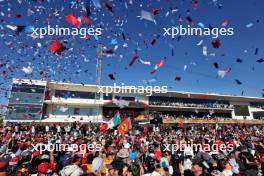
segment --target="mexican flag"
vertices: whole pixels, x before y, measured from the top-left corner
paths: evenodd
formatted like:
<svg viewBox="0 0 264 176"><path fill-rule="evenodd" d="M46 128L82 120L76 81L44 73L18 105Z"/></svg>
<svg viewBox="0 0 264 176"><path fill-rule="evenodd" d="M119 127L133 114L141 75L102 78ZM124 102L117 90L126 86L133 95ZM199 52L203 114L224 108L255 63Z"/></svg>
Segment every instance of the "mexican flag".
<svg viewBox="0 0 264 176"><path fill-rule="evenodd" d="M121 123L120 115L119 112L115 114L113 118L106 123L105 123L100 127L100 131L103 132L108 131L106 130L111 129L115 127Z"/></svg>
<svg viewBox="0 0 264 176"><path fill-rule="evenodd" d="M126 119L122 121L122 122L117 128L119 132L123 135L129 132L130 126L131 128L131 123L129 118L126 118Z"/></svg>

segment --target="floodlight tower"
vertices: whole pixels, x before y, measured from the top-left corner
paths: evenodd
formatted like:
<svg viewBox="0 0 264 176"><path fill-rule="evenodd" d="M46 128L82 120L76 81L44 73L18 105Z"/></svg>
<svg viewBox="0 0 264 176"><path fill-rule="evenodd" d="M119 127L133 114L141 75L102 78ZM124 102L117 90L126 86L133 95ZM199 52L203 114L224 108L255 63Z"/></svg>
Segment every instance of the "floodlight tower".
<svg viewBox="0 0 264 176"><path fill-rule="evenodd" d="M102 65L103 49L103 45L101 44L99 44L97 49L98 55L96 69L96 83L99 87L101 85L101 81L102 69Z"/></svg>
<svg viewBox="0 0 264 176"><path fill-rule="evenodd" d="M98 48L97 49L98 55L96 67L96 86L99 87L101 86L101 82L102 70L102 66L103 50L103 46L102 44L98 44ZM98 111L97 118L97 122L98 122L100 107L101 106L97 103L101 102L99 101L101 96L101 93L96 93L95 100L96 102L97 100L96 104L98 104L98 106L97 113Z"/></svg>

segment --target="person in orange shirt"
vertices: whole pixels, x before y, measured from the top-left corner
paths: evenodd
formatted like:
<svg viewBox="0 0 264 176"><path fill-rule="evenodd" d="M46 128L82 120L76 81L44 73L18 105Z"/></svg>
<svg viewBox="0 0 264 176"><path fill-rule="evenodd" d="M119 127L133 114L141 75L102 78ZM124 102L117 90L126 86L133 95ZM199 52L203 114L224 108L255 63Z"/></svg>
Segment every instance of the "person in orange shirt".
<svg viewBox="0 0 264 176"><path fill-rule="evenodd" d="M92 162L94 158L94 154L90 152L91 153L86 153L84 158L83 159L81 168L86 172L84 173L90 173L92 168Z"/></svg>
<svg viewBox="0 0 264 176"><path fill-rule="evenodd" d="M102 176L105 176L107 172L107 166L110 165L113 160L113 156L114 158L113 153L110 152L109 154L104 154L103 156L103 160L104 166L102 172Z"/></svg>

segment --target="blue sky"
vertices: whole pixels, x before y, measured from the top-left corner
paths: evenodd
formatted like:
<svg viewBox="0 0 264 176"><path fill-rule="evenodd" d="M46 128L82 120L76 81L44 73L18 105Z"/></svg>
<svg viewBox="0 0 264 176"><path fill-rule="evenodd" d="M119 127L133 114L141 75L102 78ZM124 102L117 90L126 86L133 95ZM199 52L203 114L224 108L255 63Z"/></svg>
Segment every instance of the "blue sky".
<svg viewBox="0 0 264 176"><path fill-rule="evenodd" d="M2 0L0 4L1 35L0 48L0 75L0 91L1 103L6 103L6 96L11 83L10 78L40 79L89 84L95 84L96 47L99 43L104 44L105 50L112 50L118 46L111 57L103 57L103 65L102 84L113 85L113 83L129 85L147 85L144 80L157 79L152 85L166 85L172 90L200 92L213 92L225 94L243 95L261 97L264 86L263 76L264 74L263 63L255 62L264 56L263 40L264 18L263 11L264 1L258 0L249 0L245 1L237 0L198 0L198 8L193 7L195 1L187 0L151 0L139 1L133 0L107 1L113 10L113 14L103 6L106 1L100 0L101 8L96 8L90 0L69 1L65 0ZM74 27L65 21L65 15L72 13L77 17L86 16L88 8L91 13L88 17L92 23L91 27L101 27L103 31L102 35L97 40L93 37L89 40L71 36L46 36L41 39L33 39L24 31L17 33L5 25L44 27L48 25L63 27ZM178 40L163 36L163 28L180 25L179 19L182 19L181 25L186 26L190 23L185 18L189 16L195 23L201 22L206 26L220 27L224 20L230 21L227 27L234 28L234 36L220 36L221 46L217 49L212 46L213 39L209 36L183 36ZM48 51L52 40L58 40L67 48L61 56ZM158 14L154 16L156 23L139 18L142 9L151 13L154 9L158 9ZM215 57L207 57L202 54L202 48L196 44L203 39L203 45L207 46L209 52L215 53ZM137 60L130 68L128 65L136 53L140 59L151 62L151 66L142 64ZM217 77L217 70L225 70L232 69L231 73L222 78ZM159 69L154 75L150 73L162 58L165 66ZM33 70L32 74L25 74L21 68L30 66ZM113 74L116 80L110 80L108 74ZM219 69L214 68L213 62L218 62ZM175 81L176 76L182 77L180 81ZM110 44L113 39L118 42L114 45ZM235 62L238 58L242 59L242 63ZM235 80L241 81L243 85L238 85ZM152 40L156 38L156 43L151 45ZM82 27L89 27L82 21ZM251 28L246 26L252 22ZM125 41L122 36L122 32L125 36ZM174 55L171 54L173 47ZM183 70L186 64L187 69ZM255 52L258 47L257 55Z"/></svg>

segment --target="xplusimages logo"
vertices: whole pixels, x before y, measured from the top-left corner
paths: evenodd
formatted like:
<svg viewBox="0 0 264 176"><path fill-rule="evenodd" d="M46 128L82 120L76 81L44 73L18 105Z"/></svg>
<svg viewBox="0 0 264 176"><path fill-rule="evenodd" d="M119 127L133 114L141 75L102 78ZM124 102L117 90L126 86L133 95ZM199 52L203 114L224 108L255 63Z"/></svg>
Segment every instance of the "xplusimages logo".
<svg viewBox="0 0 264 176"><path fill-rule="evenodd" d="M81 38L85 38L89 36L101 36L103 32L103 29L99 27L80 28L78 27L60 27L57 25L53 26L49 25L44 27L24 26L18 26L6 25L6 27L12 30L19 32L19 31L23 31L32 37L43 38L46 36L78 36Z"/></svg>
<svg viewBox="0 0 264 176"><path fill-rule="evenodd" d="M135 94L146 94L146 96L150 96L154 93L167 93L168 91L168 86L132 86L128 86L123 83L120 84L122 85L117 85L115 82L113 86L97 86L98 90L97 93L103 93L107 95L110 94L114 93L115 94Z"/></svg>
<svg viewBox="0 0 264 176"><path fill-rule="evenodd" d="M68 13L70 14L65 15L65 21L73 27L64 27L57 25L53 26L49 25L40 27L32 26L33 25L23 26L18 26L6 25L6 27L12 30L17 32L21 32L23 31L30 35L31 37L36 38L42 38L45 36L78 36L81 38L85 38L89 36L101 36L102 34L103 29L99 27L94 27L92 24L91 20L85 16L82 16L77 18L73 13ZM84 22L88 27L81 27Z"/></svg>
<svg viewBox="0 0 264 176"><path fill-rule="evenodd" d="M74 143L70 144L52 143L45 144L43 143L39 143L35 144L31 144L35 151L45 152L46 151L60 151L73 152L77 152L79 151L84 152L88 151L93 152L102 151L102 144L97 144L93 143L89 144L81 144L79 145Z"/></svg>
<svg viewBox="0 0 264 176"><path fill-rule="evenodd" d="M234 28L229 27L229 28L222 27L220 28L207 28L203 26L204 27L193 27L189 25L186 27L182 26L184 25L180 25L178 26L174 26L166 28L163 28L164 33L163 34L164 37L169 37L174 38L178 36L210 36L213 38L217 38L220 36L230 36L234 35Z"/></svg>
<svg viewBox="0 0 264 176"><path fill-rule="evenodd" d="M163 152L172 152L172 154L173 154L179 151L188 153L197 152L202 150L205 152L210 152L214 154L218 154L220 152L232 152L234 149L234 144L206 144L198 143L196 144L188 142L189 143L171 144L162 144Z"/></svg>
<svg viewBox="0 0 264 176"><path fill-rule="evenodd" d="M40 38L42 38L47 35L50 36L56 35L57 36L78 36L81 38L85 38L89 36L101 36L102 34L103 29L101 28L91 28L93 27L87 28L70 28L60 27L57 25L54 27L53 27L49 25L46 27L36 28L32 28L32 33L31 35L37 36Z"/></svg>

